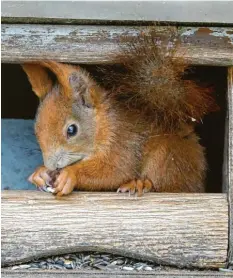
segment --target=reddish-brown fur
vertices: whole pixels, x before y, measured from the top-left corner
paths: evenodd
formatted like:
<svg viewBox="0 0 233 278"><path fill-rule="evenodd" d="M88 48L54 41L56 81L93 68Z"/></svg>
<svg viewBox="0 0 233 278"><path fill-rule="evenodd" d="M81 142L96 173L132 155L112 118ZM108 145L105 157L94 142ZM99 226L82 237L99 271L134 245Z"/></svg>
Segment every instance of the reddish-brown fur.
<svg viewBox="0 0 233 278"><path fill-rule="evenodd" d="M102 88L81 68L49 61L23 65L35 92L42 100L36 119L36 134L42 150L46 167L42 166L31 175L30 181L40 186L50 179L48 170L54 171L61 160L64 167L60 167L60 173L55 182L56 192L59 196L71 193L74 188L81 190L106 190L133 191L132 187L138 190L140 196L144 187L147 191L151 189L158 192L203 192L206 164L203 147L198 143L199 139L193 130L192 117L198 121L207 113L216 108L213 100L209 95L209 89L199 88L193 81L183 79L185 65L175 63L162 52L146 37L138 46L132 43L130 50L131 58L124 53L118 59L125 67L123 74L118 72L111 72L105 75L104 82L108 83L109 92ZM73 139L66 139L66 127L71 123L77 123L80 133ZM58 84L54 87L46 72L47 68L57 76ZM83 157L78 161L74 155Z"/></svg>

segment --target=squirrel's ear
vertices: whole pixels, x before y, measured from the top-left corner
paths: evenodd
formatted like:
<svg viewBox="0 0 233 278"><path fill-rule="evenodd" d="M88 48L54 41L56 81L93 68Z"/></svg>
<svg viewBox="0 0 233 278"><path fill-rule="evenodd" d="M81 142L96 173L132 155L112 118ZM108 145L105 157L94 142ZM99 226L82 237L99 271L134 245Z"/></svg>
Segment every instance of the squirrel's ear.
<svg viewBox="0 0 233 278"><path fill-rule="evenodd" d="M38 62L38 64L44 67L49 69L52 73L54 73L56 77L58 82L62 87L63 88L62 93L67 96L69 97L71 94L71 87L69 83L69 78L72 73L79 70L79 68L80 67L67 64L60 63L53 61L48 61L42 61Z"/></svg>
<svg viewBox="0 0 233 278"><path fill-rule="evenodd" d="M25 71L32 86L32 89L39 98L43 98L52 88L52 80L50 79L48 74L45 68L37 64L23 64L22 67L24 71Z"/></svg>
<svg viewBox="0 0 233 278"><path fill-rule="evenodd" d="M90 77L86 74L80 71L76 71L72 73L71 74L69 78L69 82L72 89L74 99L76 100L83 105L89 107L95 107L100 103L103 97L102 93L98 87Z"/></svg>

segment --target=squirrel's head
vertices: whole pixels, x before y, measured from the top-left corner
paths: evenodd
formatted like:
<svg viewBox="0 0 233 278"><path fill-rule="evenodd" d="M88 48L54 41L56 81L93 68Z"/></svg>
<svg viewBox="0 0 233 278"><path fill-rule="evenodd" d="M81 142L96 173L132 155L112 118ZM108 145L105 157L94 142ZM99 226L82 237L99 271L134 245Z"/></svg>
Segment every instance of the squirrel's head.
<svg viewBox="0 0 233 278"><path fill-rule="evenodd" d="M53 170L62 168L66 166L90 157L94 153L95 145L95 138L97 126L96 111L100 107L103 100L105 92L97 86L97 85L89 76L86 72L78 67L49 61L50 62L42 62L34 64L24 64L23 68L27 75L32 86L33 90L40 99L40 104L37 113L35 127L35 132L42 151L45 165L48 169ZM55 74L58 82L53 83L48 73L48 69Z"/></svg>

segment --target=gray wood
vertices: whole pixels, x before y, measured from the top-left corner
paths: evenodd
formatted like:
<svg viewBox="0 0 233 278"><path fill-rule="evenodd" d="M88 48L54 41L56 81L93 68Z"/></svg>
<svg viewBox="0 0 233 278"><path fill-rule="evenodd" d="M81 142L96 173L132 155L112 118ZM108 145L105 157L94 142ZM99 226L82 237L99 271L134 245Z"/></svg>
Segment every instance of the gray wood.
<svg viewBox="0 0 233 278"><path fill-rule="evenodd" d="M94 20L104 21L108 20L113 21L154 21L177 22L181 22L188 23L192 22L215 23L233 23L233 19L232 15L233 5L232 1L221 1L217 2L203 1L128 1L121 2L115 1L108 2L102 1L41 1L2 1L2 11L1 13L3 17L24 18L61 19Z"/></svg>
<svg viewBox="0 0 233 278"><path fill-rule="evenodd" d="M88 278L92 277L99 278L138 278L142 277L149 278L159 277L168 278L166 277L173 278L180 278L178 277L186 278L205 277L203 278L232 277L233 273L210 271L193 271L181 270L148 272L139 272L141 273L133 272L124 272L126 271L118 272L113 272L91 271L44 271L14 271L2 270L2 278L64 278Z"/></svg>
<svg viewBox="0 0 233 278"><path fill-rule="evenodd" d="M227 194L147 194L143 198L130 197L126 194L107 193L75 193L60 200L56 200L53 196L47 193L32 191L2 191L2 266L30 260L34 257L40 257L77 251L86 251L91 250L109 252L140 259L150 260L160 264L184 267L216 268L225 266L227 258L228 236L228 207Z"/></svg>
<svg viewBox="0 0 233 278"><path fill-rule="evenodd" d="M93 64L113 63L115 55L120 52L120 41L123 36L129 39L138 35L141 31L145 31L146 27L114 26L100 26L50 25L10 24L3 24L1 32L2 58L2 62L7 63L11 62L18 63L33 60L49 59L63 62ZM226 66L233 65L233 28L216 28L196 27L198 28L185 27L178 30L180 47L177 49L175 57L178 59L182 58L193 64L222 65ZM157 27L158 42L164 42L168 40L171 29L167 27Z"/></svg>
<svg viewBox="0 0 233 278"><path fill-rule="evenodd" d="M229 141L228 146L228 196L228 200L230 208L230 216L229 223L230 221L229 242L229 264L233 266L233 67L229 67L228 70L228 114L229 122L228 133L229 131L228 138Z"/></svg>

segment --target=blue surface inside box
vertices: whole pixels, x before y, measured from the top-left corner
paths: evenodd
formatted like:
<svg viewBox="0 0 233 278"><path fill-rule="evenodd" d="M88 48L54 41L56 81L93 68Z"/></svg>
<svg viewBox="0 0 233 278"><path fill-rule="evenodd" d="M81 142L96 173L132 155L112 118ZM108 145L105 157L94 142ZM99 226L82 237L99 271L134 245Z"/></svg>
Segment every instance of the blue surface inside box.
<svg viewBox="0 0 233 278"><path fill-rule="evenodd" d="M34 171L36 167L40 166L43 162L41 152L34 133L34 120L10 119L1 119L2 131L2 138L1 142L2 146L1 155L2 162L1 169L1 189L4 190L20 189L23 190L36 190L36 187L28 182L27 179Z"/></svg>

